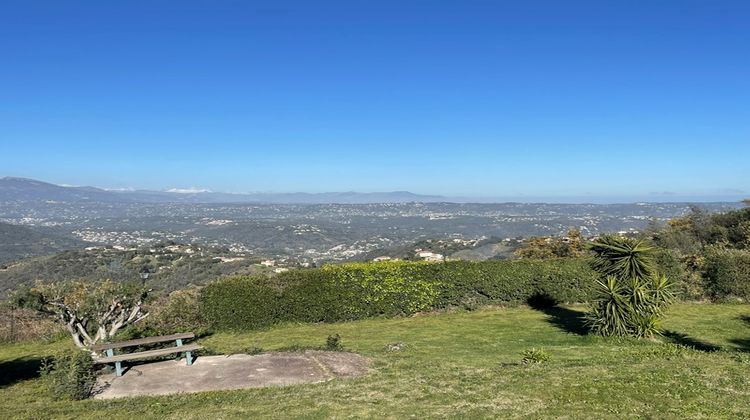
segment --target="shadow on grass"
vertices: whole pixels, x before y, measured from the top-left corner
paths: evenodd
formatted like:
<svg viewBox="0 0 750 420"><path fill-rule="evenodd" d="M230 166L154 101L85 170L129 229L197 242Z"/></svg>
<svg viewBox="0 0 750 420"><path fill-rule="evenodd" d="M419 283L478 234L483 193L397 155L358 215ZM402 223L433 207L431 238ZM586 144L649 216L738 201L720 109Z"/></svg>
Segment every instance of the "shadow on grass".
<svg viewBox="0 0 750 420"><path fill-rule="evenodd" d="M721 350L721 347L710 343L693 338L686 334L670 330L666 330L661 333L670 343L691 347L697 350L707 352L713 352Z"/></svg>
<svg viewBox="0 0 750 420"><path fill-rule="evenodd" d="M750 352L750 338L745 339L741 339L733 339L729 341L738 346L740 351L746 352ZM750 315L742 315L738 317L738 318L746 323L750 326Z"/></svg>
<svg viewBox="0 0 750 420"><path fill-rule="evenodd" d="M547 315L547 321L554 326L566 332L583 336L588 335L588 329L585 323L585 315L584 313L559 306L532 306L532 308L541 312Z"/></svg>
<svg viewBox="0 0 750 420"><path fill-rule="evenodd" d="M738 346L738 350L744 352L750 352L750 338L746 338L748 339L733 339L729 341L737 346Z"/></svg>
<svg viewBox="0 0 750 420"><path fill-rule="evenodd" d="M558 301L549 295L542 293L536 293L527 299L527 304L533 309L540 311L547 315L547 321L556 327L564 331L582 336L588 334L588 329L585 323L585 314L581 312L558 306Z"/></svg>
<svg viewBox="0 0 750 420"><path fill-rule="evenodd" d="M0 362L0 388L3 388L19 382L36 378L40 376L40 369L42 362L42 358L24 357Z"/></svg>

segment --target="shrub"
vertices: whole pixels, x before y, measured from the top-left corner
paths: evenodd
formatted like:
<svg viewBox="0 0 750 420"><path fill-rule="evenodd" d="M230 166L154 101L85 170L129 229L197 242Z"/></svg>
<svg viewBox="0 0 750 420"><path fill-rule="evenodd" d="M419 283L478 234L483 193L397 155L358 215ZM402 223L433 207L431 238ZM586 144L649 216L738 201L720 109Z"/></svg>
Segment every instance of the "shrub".
<svg viewBox="0 0 750 420"><path fill-rule="evenodd" d="M710 247L706 250L703 272L707 290L712 298L717 299L723 299L734 297L746 300L750 300L750 251L733 249L726 249L715 247Z"/></svg>
<svg viewBox="0 0 750 420"><path fill-rule="evenodd" d="M690 268L688 263L691 258L682 256L678 250L661 248L656 247L653 252L653 256L655 271L670 279L674 284L681 297L685 299L700 299L704 297L704 291L700 279Z"/></svg>
<svg viewBox="0 0 750 420"><path fill-rule="evenodd" d="M531 348L522 352L522 358L521 362L524 364L539 364L543 363L548 362L551 358L547 352L542 349Z"/></svg>
<svg viewBox="0 0 750 420"><path fill-rule="evenodd" d="M40 372L42 376L46 381L48 390L53 397L62 399L81 400L90 396L96 382L96 375L94 369L94 363L89 352L77 349L61 353L50 359L45 360L43 364Z"/></svg>
<svg viewBox="0 0 750 420"><path fill-rule="evenodd" d="M341 338L339 334L335 334L333 335L329 335L326 340L326 347L325 345L326 350L333 351L337 351L342 350L343 347L341 343Z"/></svg>
<svg viewBox="0 0 750 420"><path fill-rule="evenodd" d="M146 320L144 327L151 330L156 335L165 335L186 332L194 332L199 335L206 332L208 328L208 324L201 310L199 299L200 294L198 289L193 288L173 292L160 298L149 306L149 316Z"/></svg>

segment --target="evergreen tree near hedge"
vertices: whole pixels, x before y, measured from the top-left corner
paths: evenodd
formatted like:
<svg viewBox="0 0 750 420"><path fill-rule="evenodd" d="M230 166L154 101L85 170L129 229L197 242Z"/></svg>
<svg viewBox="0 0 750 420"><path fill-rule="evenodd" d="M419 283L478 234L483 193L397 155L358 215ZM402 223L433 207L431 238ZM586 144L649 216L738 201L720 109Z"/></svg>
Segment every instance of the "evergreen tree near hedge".
<svg viewBox="0 0 750 420"><path fill-rule="evenodd" d="M665 308L674 300L673 285L666 277L657 273L653 257L654 249L635 239L613 236L605 236L592 243L589 247L594 254L592 266L602 277L597 283L598 288L590 311L587 317L587 322L592 332L603 336L624 336L647 337L659 332L659 322Z"/></svg>

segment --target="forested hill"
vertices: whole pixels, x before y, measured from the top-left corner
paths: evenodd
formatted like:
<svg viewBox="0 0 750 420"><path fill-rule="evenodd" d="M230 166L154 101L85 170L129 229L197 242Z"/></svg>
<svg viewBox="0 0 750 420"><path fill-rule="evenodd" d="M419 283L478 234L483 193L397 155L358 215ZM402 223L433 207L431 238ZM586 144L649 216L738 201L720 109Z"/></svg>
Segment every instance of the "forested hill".
<svg viewBox="0 0 750 420"><path fill-rule="evenodd" d="M45 255L85 246L86 242L77 239L66 235L57 233L54 228L38 227L29 227L10 224L0 222L0 264L10 261L35 256Z"/></svg>
<svg viewBox="0 0 750 420"><path fill-rule="evenodd" d="M272 270L258 264L259 260L230 254L225 249L188 245L179 245L159 244L149 247L134 249L115 249L111 247L93 247L86 250L70 250L51 255L26 259L0 265L0 296L10 290L22 285L32 286L36 281L53 282L69 280L95 281L109 279L116 281L141 280L141 273L150 272L147 281L153 288L171 290L182 288L191 284L200 285L228 274L257 274Z"/></svg>

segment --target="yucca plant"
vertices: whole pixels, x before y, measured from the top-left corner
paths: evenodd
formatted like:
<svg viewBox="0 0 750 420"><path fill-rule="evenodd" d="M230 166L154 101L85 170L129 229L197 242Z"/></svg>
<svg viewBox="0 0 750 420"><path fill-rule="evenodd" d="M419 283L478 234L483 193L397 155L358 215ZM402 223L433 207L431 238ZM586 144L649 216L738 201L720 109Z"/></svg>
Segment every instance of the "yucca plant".
<svg viewBox="0 0 750 420"><path fill-rule="evenodd" d="M658 333L659 319L663 314L663 309L674 300L671 281L655 272L652 254L653 249L642 242L627 238L612 236L605 236L592 243L591 248L595 255L591 265L606 279L598 282L597 295L587 316L587 323L593 333L608 336L625 336L648 337Z"/></svg>
<svg viewBox="0 0 750 420"><path fill-rule="evenodd" d="M641 241L629 238L609 235L600 238L590 244L590 248L595 254L592 265L595 270L606 276L614 276L620 279L630 279L634 278L643 279L651 277L654 273L653 248Z"/></svg>
<svg viewBox="0 0 750 420"><path fill-rule="evenodd" d="M627 294L627 290L619 280L613 276L607 276L605 282L597 281L598 285L598 297L594 303L592 309L587 316L587 322L592 332L601 335L610 336L614 335L621 336L630 334L630 317L633 311Z"/></svg>
<svg viewBox="0 0 750 420"><path fill-rule="evenodd" d="M629 335L639 338L649 337L659 333L659 324L660 326L659 318L656 314L640 315L635 314L632 319L632 329Z"/></svg>
<svg viewBox="0 0 750 420"><path fill-rule="evenodd" d="M660 315L663 308L675 301L676 297L673 286L673 283L666 277L662 275L656 275L651 278L650 292L651 296L650 297L653 302L657 304L656 309L658 315Z"/></svg>

